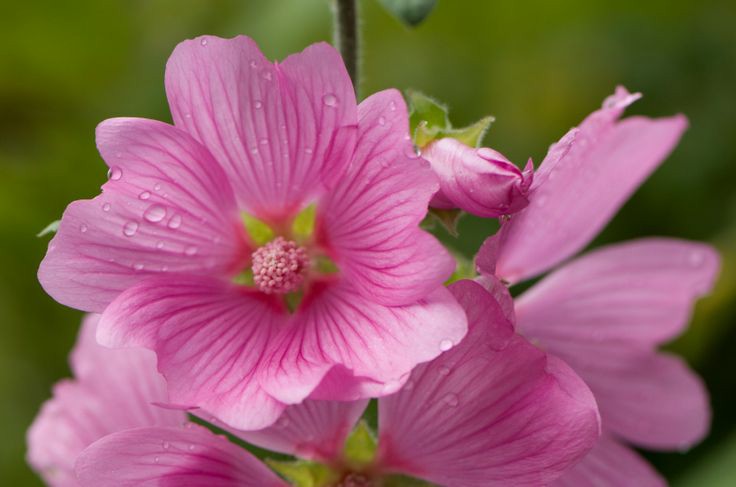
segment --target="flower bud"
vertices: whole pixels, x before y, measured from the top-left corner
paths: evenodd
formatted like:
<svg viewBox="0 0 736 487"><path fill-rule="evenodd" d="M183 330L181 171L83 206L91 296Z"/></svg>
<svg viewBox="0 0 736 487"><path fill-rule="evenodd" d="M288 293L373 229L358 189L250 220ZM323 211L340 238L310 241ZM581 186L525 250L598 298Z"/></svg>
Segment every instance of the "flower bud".
<svg viewBox="0 0 736 487"><path fill-rule="evenodd" d="M532 181L533 166L530 159L523 172L501 154L489 148L472 148L452 138L442 138L427 144L422 150L422 156L428 161L440 180L440 189L429 203L431 207L443 209L458 208L476 216L489 218L512 214L521 210L528 205L527 193Z"/></svg>

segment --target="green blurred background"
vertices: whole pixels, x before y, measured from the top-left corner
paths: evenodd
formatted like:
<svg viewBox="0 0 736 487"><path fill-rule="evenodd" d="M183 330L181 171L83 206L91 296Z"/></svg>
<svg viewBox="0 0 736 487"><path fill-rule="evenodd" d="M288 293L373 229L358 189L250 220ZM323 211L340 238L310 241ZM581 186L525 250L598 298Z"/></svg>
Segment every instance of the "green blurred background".
<svg viewBox="0 0 736 487"><path fill-rule="evenodd" d="M704 377L711 391L714 419L711 437L688 453L646 454L674 485L736 485L736 352L736 226L736 1L717 1L532 1L440 0L436 11L418 29L408 30L382 10L376 0L362 0L364 95L387 87L418 88L449 103L457 126L492 113L497 119L485 142L520 163L530 156L541 162L547 146L599 105L618 83L646 95L629 112L657 116L682 111L692 124L677 150L622 210L593 245L647 235L667 235L709 241L723 253L724 269L713 296L699 302L691 329L670 347L683 354ZM170 121L163 89L164 62L179 40L206 33L229 37L241 33L253 36L270 58L281 58L315 41L329 39L331 18L327 0L33 0L2 3L0 54L0 344L0 419L0 484L16 486L41 485L24 463L25 431L54 382L69 374L66 359L82 314L54 303L42 290L34 277L48 240L34 237L47 223L58 218L69 201L95 195L107 172L94 147L94 126L104 118L130 115ZM462 223L464 242L454 244L465 252L473 252L491 228L488 223L467 219Z"/></svg>

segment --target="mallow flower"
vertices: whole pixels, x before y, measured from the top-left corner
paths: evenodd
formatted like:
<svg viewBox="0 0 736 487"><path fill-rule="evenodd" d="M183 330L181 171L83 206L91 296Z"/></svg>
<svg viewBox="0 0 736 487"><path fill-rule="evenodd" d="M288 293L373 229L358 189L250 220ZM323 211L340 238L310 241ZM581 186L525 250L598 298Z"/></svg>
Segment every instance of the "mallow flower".
<svg viewBox="0 0 736 487"><path fill-rule="evenodd" d="M467 313L469 322L468 337L447 353L416 367L399 392L378 399L378 434L376 440L364 422L357 423L367 405L367 400L344 402L307 399L299 405L289 406L275 424L262 430L245 432L229 428L229 432L252 444L303 459L297 462L272 461L268 464L296 485L351 486L407 485L405 475L444 486L541 485L548 483L585 455L599 435L599 419L593 395L577 375L560 360L546 354L515 333L508 311L510 296L499 294L498 299L473 281L459 281L450 288ZM199 425L146 424L131 428L128 421L116 432L99 438L76 457L76 474L82 487L159 485L210 486L267 486L288 485L246 451ZM92 402L89 408L69 411L81 427L104 415L107 403ZM148 391L137 386L143 382L129 384L128 397L148 405ZM110 421L124 416L127 409L118 407ZM109 393L124 393L117 387Z"/></svg>
<svg viewBox="0 0 736 487"><path fill-rule="evenodd" d="M275 64L268 61L251 39L242 36L229 40L208 36L180 43L166 67L166 90L175 125L145 119L121 118L104 121L97 129L97 146L110 171L99 197L69 204L38 273L45 290L62 304L102 314L96 338L105 346L141 346L156 351L159 370L168 382L169 405L204 408L235 428L258 429L273 423L286 406L310 397L320 399L354 399L397 391L415 365L430 360L460 342L468 327L459 305L442 284L454 269L454 260L433 237L418 227L439 184L429 166L415 154L408 132L407 107L395 89L377 93L356 106L354 91L339 54L327 44L316 44Z"/></svg>
<svg viewBox="0 0 736 487"><path fill-rule="evenodd" d="M543 349L565 361L584 379L594 393L601 412L603 436L589 454L554 484L574 486L665 485L665 481L629 445L659 450L683 450L702 439L708 429L710 417L707 393L701 381L678 356L656 350L659 345L677 336L686 327L696 299L710 291L719 267L718 254L708 245L669 238L650 238L604 247L560 265L588 243L638 185L650 174L675 146L687 124L684 116L656 119L633 117L618 121L623 109L638 97L619 87L615 95L550 149L529 192L530 206L504 224L499 233L486 241L475 259L485 285L494 286L518 282L559 266L515 300L516 330Z"/></svg>

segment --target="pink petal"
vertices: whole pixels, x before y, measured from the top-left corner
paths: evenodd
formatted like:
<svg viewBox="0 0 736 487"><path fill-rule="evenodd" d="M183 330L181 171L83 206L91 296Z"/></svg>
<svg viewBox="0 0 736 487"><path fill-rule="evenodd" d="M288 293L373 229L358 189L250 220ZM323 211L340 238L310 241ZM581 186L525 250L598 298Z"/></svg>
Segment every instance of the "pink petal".
<svg viewBox="0 0 736 487"><path fill-rule="evenodd" d="M269 63L252 39L242 36L230 39L207 36L179 43L168 62L166 73L166 89L175 125L187 131L208 148L226 171L235 188L240 205L260 218L279 223L291 216L325 188L325 184L339 175L347 165L355 143L356 103L352 85L337 50L324 43L315 44L279 63Z"/></svg>
<svg viewBox="0 0 736 487"><path fill-rule="evenodd" d="M676 336L687 326L696 299L708 293L711 289L719 268L719 256L709 245L673 239L650 238L609 246L589 253L564 266L544 279L516 300L517 328L522 334L542 341L547 346L561 346L574 341L578 347L584 343L593 348L621 346L647 350Z"/></svg>
<svg viewBox="0 0 736 487"><path fill-rule="evenodd" d="M417 476L442 485L486 486L497 485L542 485L552 480L588 452L598 437L599 421L593 396L582 381L562 362L545 354L514 333L500 306L480 285L471 281L461 281L450 287L467 312L470 325L469 335L457 347L430 363L416 367L402 391L379 400L380 464L386 469Z"/></svg>
<svg viewBox="0 0 736 487"><path fill-rule="evenodd" d="M480 217L493 218L517 212L525 207L528 203L526 196L529 186L532 182L531 167L524 174L512 163L498 152L487 148L478 149L467 146L455 139L443 138L429 144L422 149L422 156L429 162L440 180L440 190L432 200L431 205L440 208L458 208Z"/></svg>
<svg viewBox="0 0 736 487"><path fill-rule="evenodd" d="M707 390L699 377L689 369L686 363L679 358L668 354L659 353L641 356L629 356L615 365L603 359L597 364L588 364L588 358L567 361L588 383L598 402L603 423L607 430L637 445L654 449L673 449L684 450L703 439L709 428L711 416Z"/></svg>
<svg viewBox="0 0 736 487"><path fill-rule="evenodd" d="M270 450L293 455L303 459L316 460L330 463L339 460L347 437L367 406L368 400L349 402L307 400L300 404L289 406L274 425L262 430L246 432L232 431L248 442Z"/></svg>
<svg viewBox="0 0 736 487"><path fill-rule="evenodd" d="M85 319L72 355L72 363L77 379L61 381L54 386L54 397L45 403L28 431L28 460L32 467L41 474L47 484L56 487L77 485L73 470L76 458L85 447L102 437L120 430L142 426L167 425L178 425L187 418L183 412L161 409L150 404L166 397L164 380L155 370L155 358L151 352L144 350L113 350L97 345L94 339L98 316L90 315Z"/></svg>
<svg viewBox="0 0 736 487"><path fill-rule="evenodd" d="M262 384L270 394L284 402L296 403L314 391L316 384L305 386L304 371L322 364L338 367L336 376L326 376L334 383L318 389L320 399L354 400L368 395L377 396L393 393L400 387L417 364L431 360L461 341L468 329L465 314L452 295L442 286L412 305L392 307L383 306L361 296L347 282L328 288L304 306L304 312L297 314L289 327L284 328L271 359L269 381Z"/></svg>
<svg viewBox="0 0 736 487"><path fill-rule="evenodd" d="M231 426L242 429L258 429L272 424L286 406L265 392L259 383L270 341L275 332L286 325L284 309L263 296L215 279L178 276L170 280L150 279L126 291L107 308L101 319L98 335L100 342L110 346L142 346L156 351L159 369L168 382L170 403L203 408ZM312 380L318 384L321 375Z"/></svg>
<svg viewBox="0 0 736 487"><path fill-rule="evenodd" d="M101 123L97 130L98 149L110 168L110 180L102 186L103 193L94 199L72 202L64 213L58 233L50 243L48 252L39 270L39 280L47 292L62 304L89 311L101 311L123 290L152 275L168 272L202 274L230 272L243 251L241 226L233 195L224 174L206 150L184 132L164 123L142 119L112 119Z"/></svg>
<svg viewBox="0 0 736 487"><path fill-rule="evenodd" d="M77 461L76 470L81 487L142 487L146 486L226 487L283 487L287 485L262 463L247 451L197 425L189 424L185 427L140 428L121 432L103 438L86 449Z"/></svg>
<svg viewBox="0 0 736 487"><path fill-rule="evenodd" d="M640 487L664 487L668 484L652 467L633 450L623 445L608 435L604 434L592 450L586 455L582 461L565 472L563 476L553 483L552 487L618 487L630 485Z"/></svg>
<svg viewBox="0 0 736 487"><path fill-rule="evenodd" d="M712 248L706 245L671 239L646 239L600 249L572 262L547 277L517 300L518 330L547 350L563 358L585 379L595 394L606 429L639 445L655 448L684 448L702 439L708 429L710 414L706 392L700 380L679 359L652 353L653 347L679 334L688 322L695 300L710 290L719 266L718 256Z"/></svg>
<svg viewBox="0 0 736 487"><path fill-rule="evenodd" d="M619 87L614 96L606 100L603 107L586 118L578 128L573 129L552 147L536 174L529 196L530 206L512 218L507 239L498 260L498 275L508 281L515 282L534 276L554 266L577 252L594 237L635 190L667 156L674 148L687 125L687 119L681 115L668 118L652 119L637 116L617 121L626 106L638 97Z"/></svg>
<svg viewBox="0 0 736 487"><path fill-rule="evenodd" d="M325 242L334 249L336 260L346 279L352 282L361 293L375 301L390 305L410 304L438 287L454 270L454 261L438 241L417 227L426 214L428 201L438 188L437 179L424 161L415 154L408 133L408 120L405 103L398 91L388 90L373 95L359 105L359 138L352 164L348 171L320 205L320 223Z"/></svg>

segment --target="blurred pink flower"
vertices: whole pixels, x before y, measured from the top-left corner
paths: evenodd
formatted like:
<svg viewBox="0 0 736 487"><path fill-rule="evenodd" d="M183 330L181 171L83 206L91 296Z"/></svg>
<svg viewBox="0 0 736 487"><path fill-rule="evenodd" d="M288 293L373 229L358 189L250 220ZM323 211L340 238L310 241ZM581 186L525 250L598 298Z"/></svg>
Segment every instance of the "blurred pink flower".
<svg viewBox="0 0 736 487"><path fill-rule="evenodd" d="M475 282L461 281L450 288L467 312L469 320L469 336L453 349L431 362L418 366L399 393L379 399L379 444L373 463L360 470L343 462L344 441L367 405L367 401L337 402L308 400L287 409L275 425L260 431L241 432L230 430L249 442L268 449L327 464L342 476L339 485L369 485L371 479L389 474L405 474L449 486L537 485L551 481L588 451L599 435L599 420L594 399L585 384L560 360L547 356L515 333L502 304ZM236 483L237 464L248 454L237 455L226 442L200 428L153 427L122 431L105 437L84 451L76 464L81 485L98 487L155 484L162 479L177 479L183 485L253 485ZM255 469L250 463L244 463L243 469Z"/></svg>
<svg viewBox="0 0 736 487"><path fill-rule="evenodd" d="M584 379L594 393L602 415L603 437L583 461L567 472L555 485L579 486L664 485L664 480L626 444L649 448L682 450L701 440L707 432L710 419L707 393L700 379L678 357L656 351L657 346L677 336L687 325L695 300L710 291L720 266L717 253L708 245L673 239L658 238L640 240L599 249L559 267L515 300L517 331L545 350L565 360ZM511 284L553 268L585 246L638 186L672 150L687 124L683 116L652 120L640 116L617 121L626 105L639 97L619 88L614 96L552 148L537 173L529 195L531 205L502 226L501 232L485 241L475 261L486 285L497 277Z"/></svg>
<svg viewBox="0 0 736 487"><path fill-rule="evenodd" d="M163 377L156 372L155 353L144 349L112 349L98 345L95 336L99 315L90 315L85 318L71 357L71 366L76 379L61 381L54 386L54 397L45 403L28 431L28 462L43 478L48 485L54 487L76 487L81 485L75 473L75 463L81 452L90 445L116 432L127 431L134 435L145 431L142 445L152 432L164 430L169 434L166 441L156 443L156 453L148 459L154 463L165 465L180 458L181 438L186 438L185 452L191 445L198 445L200 458L195 467L181 465L180 478L192 482L176 485L219 485L209 482L207 472L216 472L219 479L229 479L232 485L257 487L285 485L273 472L246 451L214 435L208 430L188 422L186 413L180 410L163 408L153 404L166 400L166 385ZM217 461L208 463L207 457L202 455L206 447ZM142 485L129 479L127 485Z"/></svg>
<svg viewBox="0 0 736 487"><path fill-rule="evenodd" d="M526 207L528 203L527 194L533 178L533 166L530 160L523 172L501 154L489 148L472 148L453 138L443 138L430 143L422 149L422 157L429 161L432 168L440 179L440 189L429 202L432 207L443 209L459 208L475 216L493 218L514 213Z"/></svg>
<svg viewBox="0 0 736 487"><path fill-rule="evenodd" d="M236 428L255 429L272 424L286 406L307 398L348 399L386 394L398 389L416 364L430 360L463 338L467 321L458 305L442 283L453 272L454 260L434 238L417 227L438 184L431 170L413 151L409 138L406 105L398 92L390 90L373 95L357 106L352 86L338 53L326 44L316 44L278 64L267 61L250 38L202 37L181 43L168 60L165 85L175 125L144 119L123 118L104 121L97 129L97 145L111 172L100 196L70 204L40 268L39 278L46 291L61 303L86 311L103 312L97 338L108 346L142 346L155 351L173 403L207 409ZM266 240L258 232L272 232Z"/></svg>

